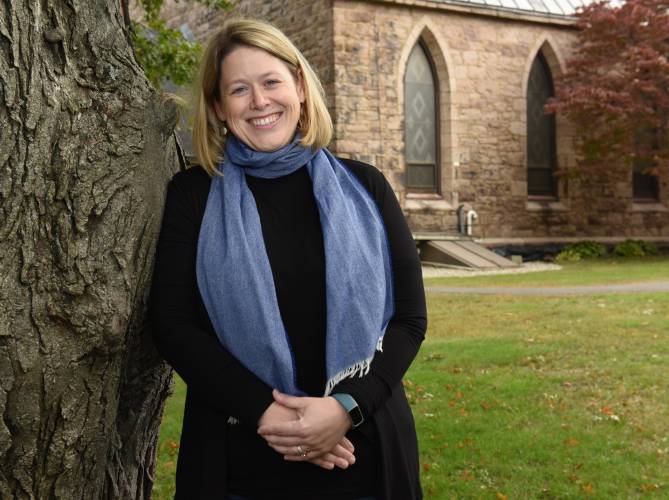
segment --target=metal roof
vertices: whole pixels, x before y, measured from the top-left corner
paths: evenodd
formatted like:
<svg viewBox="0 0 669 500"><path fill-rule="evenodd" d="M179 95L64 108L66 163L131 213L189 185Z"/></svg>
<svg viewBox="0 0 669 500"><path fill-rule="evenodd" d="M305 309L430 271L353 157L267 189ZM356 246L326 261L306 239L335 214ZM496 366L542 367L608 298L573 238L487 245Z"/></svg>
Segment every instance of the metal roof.
<svg viewBox="0 0 669 500"><path fill-rule="evenodd" d="M482 7L486 7L495 10L502 10L520 12L550 16L568 17L573 16L577 8L589 4L593 0L431 0L437 2L456 5L464 5Z"/></svg>

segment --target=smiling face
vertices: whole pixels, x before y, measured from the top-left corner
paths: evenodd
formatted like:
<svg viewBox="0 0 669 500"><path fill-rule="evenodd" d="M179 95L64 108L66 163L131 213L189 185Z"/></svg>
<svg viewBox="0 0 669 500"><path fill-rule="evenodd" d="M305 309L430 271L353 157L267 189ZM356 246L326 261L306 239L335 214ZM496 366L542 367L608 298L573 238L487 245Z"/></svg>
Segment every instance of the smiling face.
<svg viewBox="0 0 669 500"><path fill-rule="evenodd" d="M304 85L299 74L295 77L285 62L265 51L254 47L240 46L231 51L221 62L221 76L219 84L219 101L214 105L219 119L226 122L227 128L238 138L254 150L267 152L279 149L287 144L293 139L300 115L300 108L305 99Z"/></svg>

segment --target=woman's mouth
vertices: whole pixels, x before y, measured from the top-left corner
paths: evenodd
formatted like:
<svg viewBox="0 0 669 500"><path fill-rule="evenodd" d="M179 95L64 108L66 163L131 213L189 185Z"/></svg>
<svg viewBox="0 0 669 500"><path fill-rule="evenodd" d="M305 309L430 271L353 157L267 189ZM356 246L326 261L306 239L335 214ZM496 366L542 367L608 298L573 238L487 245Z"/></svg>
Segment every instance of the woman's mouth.
<svg viewBox="0 0 669 500"><path fill-rule="evenodd" d="M257 118L253 118L248 120L254 127L259 128L269 128L275 124L282 114L278 112L272 114Z"/></svg>

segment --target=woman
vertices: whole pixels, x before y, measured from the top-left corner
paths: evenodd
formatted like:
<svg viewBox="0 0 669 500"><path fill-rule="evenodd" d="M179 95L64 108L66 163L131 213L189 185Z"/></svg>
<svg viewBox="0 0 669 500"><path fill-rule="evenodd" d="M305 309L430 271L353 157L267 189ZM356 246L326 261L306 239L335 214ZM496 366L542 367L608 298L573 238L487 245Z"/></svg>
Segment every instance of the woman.
<svg viewBox="0 0 669 500"><path fill-rule="evenodd" d="M157 349L186 382L188 389L177 471L177 498L320 499L412 499L421 497L415 427L400 380L416 354L426 329L426 312L420 267L414 244L392 190L378 170L360 162L336 159L323 147L331 140L332 126L319 81L303 56L279 30L268 24L250 20L229 21L210 41L203 58L194 135L195 148L202 166L176 174L169 185L154 274L151 305Z"/></svg>

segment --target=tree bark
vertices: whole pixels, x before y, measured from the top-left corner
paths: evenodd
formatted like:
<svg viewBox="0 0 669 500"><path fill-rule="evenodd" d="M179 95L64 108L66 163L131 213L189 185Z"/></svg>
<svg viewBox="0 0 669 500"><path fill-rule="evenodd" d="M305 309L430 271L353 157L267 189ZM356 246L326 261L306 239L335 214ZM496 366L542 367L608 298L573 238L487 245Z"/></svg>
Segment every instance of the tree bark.
<svg viewBox="0 0 669 500"><path fill-rule="evenodd" d="M160 225L166 180L179 168L172 131L176 116L174 106L165 102L149 87L128 43L119 0L0 0L0 255L0 499L45 499L150 498L160 417L170 382L170 372L155 352L144 320L155 242Z"/></svg>

